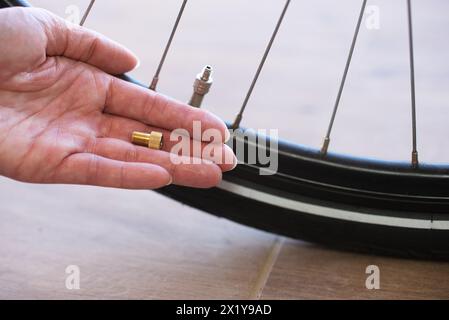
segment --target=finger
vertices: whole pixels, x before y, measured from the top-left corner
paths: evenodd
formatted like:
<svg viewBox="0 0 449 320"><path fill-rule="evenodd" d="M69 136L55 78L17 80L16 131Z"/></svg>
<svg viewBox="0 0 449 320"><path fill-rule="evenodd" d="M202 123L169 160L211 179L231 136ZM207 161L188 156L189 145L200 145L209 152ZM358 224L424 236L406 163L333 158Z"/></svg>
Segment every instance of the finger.
<svg viewBox="0 0 449 320"><path fill-rule="evenodd" d="M163 187L171 183L171 175L163 168L154 164L142 163L133 163L114 160L102 157L94 154L84 153L78 153L70 156L63 161L54 177L55 181L59 183L70 184L92 185L97 186L118 188L131 189L154 189Z"/></svg>
<svg viewBox="0 0 449 320"><path fill-rule="evenodd" d="M210 112L192 107L131 83L115 78L111 77L106 103L105 111L108 113L133 119L153 126L169 130L180 129L186 129L194 140L202 140L205 130L216 130L217 142L223 142L228 140L230 136L229 132L224 122ZM193 130L195 124L198 130Z"/></svg>
<svg viewBox="0 0 449 320"><path fill-rule="evenodd" d="M182 157L162 151L154 150L142 147L135 146L122 140L107 138L99 138L94 145L94 150L89 151L103 157L121 161L134 162L151 163L162 167L170 173L174 184L190 187L203 188L210 188L216 186L221 181L222 173L219 167L211 162L203 160L197 163L193 162L191 158Z"/></svg>
<svg viewBox="0 0 449 320"><path fill-rule="evenodd" d="M134 69L138 63L138 59L132 52L116 42L107 38L99 33L69 22L43 9L29 9L37 12L36 16L43 26L47 37L47 46L46 51L48 56L64 56L73 60L81 61L97 67L110 74L121 74Z"/></svg>
<svg viewBox="0 0 449 320"><path fill-rule="evenodd" d="M178 150L177 146L179 146L180 141L171 139L172 132L167 130L151 126L149 126L137 121L109 115L106 116L102 125L104 129L103 136L122 140L127 142L131 142L131 136L134 131L147 132L157 131L162 133L164 142L162 150L171 153L177 150L180 155L205 159L213 162L219 166L224 173L233 169L234 169L237 163L237 159L232 149L226 145L221 143L216 143L212 144L204 142L194 141L190 139L185 139L186 145L182 144L182 150Z"/></svg>

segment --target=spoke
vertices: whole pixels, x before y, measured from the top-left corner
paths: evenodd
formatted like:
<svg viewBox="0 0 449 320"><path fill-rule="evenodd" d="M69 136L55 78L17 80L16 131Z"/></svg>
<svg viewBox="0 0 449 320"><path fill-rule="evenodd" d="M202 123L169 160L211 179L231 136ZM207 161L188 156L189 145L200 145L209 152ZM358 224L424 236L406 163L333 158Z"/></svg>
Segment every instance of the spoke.
<svg viewBox="0 0 449 320"><path fill-rule="evenodd" d="M321 151L322 154L325 155L327 154L330 142L330 137L335 120L338 109L345 84L347 76L352 59L353 54L357 40L366 6L367 0L363 0L362 6L360 12L349 53L346 63L342 79L340 85L337 97L335 102L333 112L329 124L326 136L325 137Z"/></svg>
<svg viewBox="0 0 449 320"><path fill-rule="evenodd" d="M411 1L407 0L408 18L408 25L409 45L410 67L410 73L411 95L411 102L412 124L412 167L417 168L419 164L418 158L417 143L417 138L416 115L416 110L415 87L415 75L414 60L413 37L412 18Z"/></svg>
<svg viewBox="0 0 449 320"><path fill-rule="evenodd" d="M272 35L261 61L258 67L257 71L246 96L240 111L237 116L232 126L233 129L236 129L240 127L240 124L243 118L243 115L250 98L257 82L264 65L275 39L277 35L283 20L291 0L287 0L284 6L283 10Z"/></svg>
<svg viewBox="0 0 449 320"><path fill-rule="evenodd" d="M87 18L88 17L95 2L95 0L91 0L88 7L85 12L81 20L80 25L83 26Z"/></svg>
<svg viewBox="0 0 449 320"><path fill-rule="evenodd" d="M179 11L177 18L173 27L166 46L160 61L156 72L154 76L151 84L149 88L154 91L155 91L158 83L160 74L166 58L170 48L175 35L179 24L185 9L187 2L187 0L183 0L183 2Z"/></svg>

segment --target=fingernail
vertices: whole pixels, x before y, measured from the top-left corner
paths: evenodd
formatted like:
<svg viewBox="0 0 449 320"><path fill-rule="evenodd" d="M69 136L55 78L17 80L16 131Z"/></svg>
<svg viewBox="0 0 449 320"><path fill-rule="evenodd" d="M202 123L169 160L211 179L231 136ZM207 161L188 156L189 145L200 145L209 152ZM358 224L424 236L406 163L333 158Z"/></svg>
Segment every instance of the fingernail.
<svg viewBox="0 0 449 320"><path fill-rule="evenodd" d="M173 182L173 178L171 176L170 179L166 186L170 186Z"/></svg>
<svg viewBox="0 0 449 320"><path fill-rule="evenodd" d="M137 63L133 70L135 70L139 68L141 63L140 61L141 60L137 58Z"/></svg>
<svg viewBox="0 0 449 320"><path fill-rule="evenodd" d="M236 168L238 164L238 160L236 158L233 166L231 170L231 171L235 169Z"/></svg>
<svg viewBox="0 0 449 320"><path fill-rule="evenodd" d="M225 143L226 143L231 139L231 135L229 130L227 129L226 128L225 135Z"/></svg>
<svg viewBox="0 0 449 320"><path fill-rule="evenodd" d="M224 145L224 161L223 172L226 172L231 171L235 169L238 163L238 160L234 153L233 149L229 146L225 144Z"/></svg>

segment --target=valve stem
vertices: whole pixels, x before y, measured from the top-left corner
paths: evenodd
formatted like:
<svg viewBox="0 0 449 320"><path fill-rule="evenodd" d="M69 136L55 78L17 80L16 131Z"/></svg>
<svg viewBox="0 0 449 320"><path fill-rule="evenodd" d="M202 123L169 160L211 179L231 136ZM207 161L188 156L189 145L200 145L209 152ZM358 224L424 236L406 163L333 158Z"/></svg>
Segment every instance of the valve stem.
<svg viewBox="0 0 449 320"><path fill-rule="evenodd" d="M209 91L213 83L212 74L213 70L211 66L207 65L207 66L203 68L202 72L198 74L193 85L194 90L192 96L189 101L188 104L193 107L200 108L202 103L205 96Z"/></svg>

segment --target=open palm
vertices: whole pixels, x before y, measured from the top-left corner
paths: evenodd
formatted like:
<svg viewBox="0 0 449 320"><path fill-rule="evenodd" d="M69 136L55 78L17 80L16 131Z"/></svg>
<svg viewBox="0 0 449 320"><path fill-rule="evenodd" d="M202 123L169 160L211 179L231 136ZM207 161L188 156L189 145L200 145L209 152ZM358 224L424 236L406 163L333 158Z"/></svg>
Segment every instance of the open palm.
<svg viewBox="0 0 449 320"><path fill-rule="evenodd" d="M223 122L210 113L190 107L148 90L115 78L112 74L120 74L134 69L138 60L128 50L96 33L68 23L44 10L15 8L0 10L0 39L2 43L0 50L0 174L22 181L40 183L62 183L85 184L125 188L158 188L172 183L196 187L210 187L219 183L222 171L232 170L236 163L231 150L220 141L214 142L223 153L223 158L234 159L231 163L218 165L207 159L202 159L201 163L174 164L169 153L171 146L169 135L173 129L183 128L191 132L193 121L200 121L203 129L215 128L221 131L223 139L229 135ZM132 145L129 141L132 131L153 131L163 132L166 143L162 152Z"/></svg>

